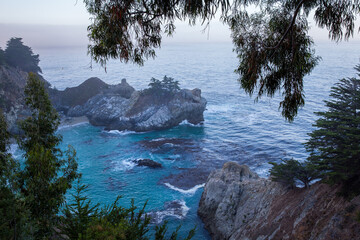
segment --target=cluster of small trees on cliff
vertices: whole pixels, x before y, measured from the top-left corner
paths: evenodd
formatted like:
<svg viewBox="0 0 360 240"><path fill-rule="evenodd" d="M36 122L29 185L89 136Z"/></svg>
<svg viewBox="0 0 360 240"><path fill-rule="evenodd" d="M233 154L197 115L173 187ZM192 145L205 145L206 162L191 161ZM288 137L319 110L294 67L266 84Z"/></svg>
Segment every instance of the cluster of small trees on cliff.
<svg viewBox="0 0 360 240"><path fill-rule="evenodd" d="M151 78L149 85L148 83L149 88L145 89L142 91L144 94L148 94L165 95L174 93L180 90L179 83L178 81L170 77L164 76L162 81L155 78Z"/></svg>
<svg viewBox="0 0 360 240"><path fill-rule="evenodd" d="M0 65L8 65L13 67L17 67L26 72L42 73L41 69L38 65L40 60L39 59L39 55L35 55L30 47L24 45L21 38L11 38L8 42L5 50L0 49Z"/></svg>
<svg viewBox="0 0 360 240"><path fill-rule="evenodd" d="M150 219L145 215L144 207L139 209L133 205L129 208L124 208L119 205L119 198L111 205L103 207L92 204L86 193L87 186L80 182L81 174L77 172L76 152L70 145L66 151L62 151L59 146L63 138L56 133L59 123L59 116L51 104L43 83L36 74L30 73L25 90L27 107L32 111L32 115L19 124L24 133L18 140L19 148L24 152L23 156L24 160L22 164L8 153L10 135L7 131L7 125L2 112L0 110L0 239L109 239L149 239ZM165 224L155 227L154 239L177 239L177 231L170 234L169 238L166 237L167 228ZM73 202L65 201L65 195L77 178ZM191 239L195 230L191 230L186 239Z"/></svg>
<svg viewBox="0 0 360 240"><path fill-rule="evenodd" d="M320 117L314 125L317 129L308 135L311 137L305 145L310 155L306 161L302 163L295 160L287 160L280 164L272 163L273 167L269 172L275 181L280 181L285 182L291 185L295 184L296 180L303 182L305 186L309 186L309 183L314 179L319 178L330 184L342 184L341 194L346 197L352 197L360 194L360 78L346 78L348 79L341 79L331 90L331 100L325 101L328 111L315 113ZM358 76L360 77L360 65L354 68L358 71Z"/></svg>

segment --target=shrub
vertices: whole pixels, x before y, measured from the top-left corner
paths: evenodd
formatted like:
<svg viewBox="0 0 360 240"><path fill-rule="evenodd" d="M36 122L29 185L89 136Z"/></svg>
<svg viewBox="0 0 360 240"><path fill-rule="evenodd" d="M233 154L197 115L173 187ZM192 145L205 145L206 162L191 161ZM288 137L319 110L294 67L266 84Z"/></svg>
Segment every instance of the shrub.
<svg viewBox="0 0 360 240"><path fill-rule="evenodd" d="M270 173L272 180L283 183L290 186L291 188L295 187L297 182L300 181L307 189L310 185L311 181L315 180L315 179L319 178L319 173L312 165L307 162L302 163L296 160L293 159L289 160L284 160L279 164L272 162L269 163L274 166L270 169Z"/></svg>

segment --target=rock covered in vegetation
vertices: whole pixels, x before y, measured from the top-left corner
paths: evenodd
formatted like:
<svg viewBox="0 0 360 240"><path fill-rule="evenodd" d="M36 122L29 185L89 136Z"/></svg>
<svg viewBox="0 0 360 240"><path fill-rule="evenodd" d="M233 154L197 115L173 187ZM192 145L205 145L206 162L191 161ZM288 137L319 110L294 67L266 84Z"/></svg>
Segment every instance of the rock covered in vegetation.
<svg viewBox="0 0 360 240"><path fill-rule="evenodd" d="M208 178L199 205L198 214L202 219L214 239L315 239L360 239L360 196L348 201L340 197L336 193L340 189L316 182L310 189L297 189L290 190L280 184L267 179L260 178L246 166L241 166L236 163L225 163L222 169L212 172Z"/></svg>
<svg viewBox="0 0 360 240"><path fill-rule="evenodd" d="M203 115L206 105L206 100L201 97L201 89L196 89L192 90L182 89L171 92L144 91L138 92L123 79L120 84L114 85L107 84L98 78L90 78L83 83L76 87L68 88L62 91L50 88L50 84L40 76L45 83L45 87L49 93L52 103L56 110L63 113L66 117L75 117L86 116L92 125L103 126L109 130L121 130L144 131L156 130L169 128L177 125L185 120L193 124L198 124L204 121ZM5 113L6 118L13 133L18 131L16 123L17 119L22 119L29 115L29 111L24 108L24 89L28 74L18 69L7 66L0 66L0 104Z"/></svg>
<svg viewBox="0 0 360 240"><path fill-rule="evenodd" d="M124 79L120 85L110 86L98 94L88 99L85 104L81 104L74 106L69 106L69 110L65 113L69 116L77 117L84 115L88 117L91 124L98 126L104 126L108 130L120 130L143 131L157 130L169 128L177 125L185 120L193 124L198 124L204 121L203 115L206 105L206 100L201 97L201 89L190 90L184 89L175 92L135 91Z"/></svg>

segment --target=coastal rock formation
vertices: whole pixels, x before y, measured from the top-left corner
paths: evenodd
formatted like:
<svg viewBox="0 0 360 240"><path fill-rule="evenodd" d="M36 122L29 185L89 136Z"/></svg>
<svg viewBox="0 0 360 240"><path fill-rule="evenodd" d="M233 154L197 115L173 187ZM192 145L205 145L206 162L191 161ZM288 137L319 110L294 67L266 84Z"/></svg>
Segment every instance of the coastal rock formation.
<svg viewBox="0 0 360 240"><path fill-rule="evenodd" d="M143 166L151 168L162 168L162 164L161 164L150 159L140 159L132 161L138 166Z"/></svg>
<svg viewBox="0 0 360 240"><path fill-rule="evenodd" d="M199 205L198 214L214 239L288 239L296 240L319 239L323 240L334 239L360 239L360 196L348 201L336 195L338 189L321 183L316 183L309 189L295 189L291 190L280 184L267 179L260 178L246 166L241 166L233 162L225 163L222 169L212 172L208 178Z"/></svg>
<svg viewBox="0 0 360 240"><path fill-rule="evenodd" d="M74 87L66 88L63 92L55 89L49 89L49 93L53 106L59 111L66 113L70 108L75 106L84 104L92 97L100 93L104 90L109 88L109 85L104 82L98 78L94 77L88 79L78 86Z"/></svg>
<svg viewBox="0 0 360 240"><path fill-rule="evenodd" d="M48 92L53 105L64 117L77 117L86 116L91 124L98 126L103 126L108 130L120 130L143 131L157 130L169 128L177 125L185 120L193 124L198 124L204 121L203 115L206 105L206 100L201 97L201 90L197 89L191 90L183 89L170 93L151 91L137 91L123 79L120 84L114 85L107 84L98 78L91 78L76 87L67 88L62 91L50 88L50 84L40 76L39 77L45 82L45 86ZM18 131L16 121L30 115L29 111L24 106L24 90L28 74L18 69L6 66L0 66L0 105L5 114L11 130L14 134Z"/></svg>
<svg viewBox="0 0 360 240"><path fill-rule="evenodd" d="M169 128L177 125L185 120L193 124L198 124L204 121L203 115L206 105L206 100L201 97L201 89L196 89L192 90L182 89L176 92L169 94L159 94L149 91L144 91L140 92L135 90L123 80L121 84L113 86L108 86L108 88L100 93L88 99L85 104L81 104L74 106L69 106L66 116L76 117L86 115L91 123L96 126L104 126L108 130L119 130L144 131L157 130Z"/></svg>
<svg viewBox="0 0 360 240"><path fill-rule="evenodd" d="M12 134L18 134L19 130L17 125L17 121L25 118L30 115L30 111L24 107L25 101L24 91L26 83L28 77L28 73L17 68L9 66L0 66L0 108L4 113L9 129ZM39 75L40 79L44 82L46 87L51 86L48 82Z"/></svg>

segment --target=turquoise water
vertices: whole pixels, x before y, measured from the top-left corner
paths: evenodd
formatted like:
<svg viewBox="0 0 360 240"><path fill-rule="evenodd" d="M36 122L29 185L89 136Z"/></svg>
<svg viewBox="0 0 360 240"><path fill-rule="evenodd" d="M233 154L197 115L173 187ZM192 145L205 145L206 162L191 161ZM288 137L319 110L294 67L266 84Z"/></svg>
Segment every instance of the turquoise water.
<svg viewBox="0 0 360 240"><path fill-rule="evenodd" d="M160 78L166 75L177 79L183 88L202 88L202 95L208 100L207 109L204 114L205 122L203 126L193 126L186 123L168 130L143 133L119 132L115 131L107 132L87 124L64 127L58 131L63 135L63 145L72 144L77 151L79 169L83 174L84 182L90 185L89 193L95 202L106 204L110 203L119 195L123 196L121 203L128 206L132 198L138 206L148 201L147 211L152 211L158 222L168 219L171 229L182 223L181 235L183 236L196 225L198 230L195 239L210 239L196 213L197 207L207 173L228 161L234 161L248 165L262 176L267 176L269 167L268 161L279 161L284 158L306 159L307 155L303 145L312 129L312 125L316 117L314 111L324 110L323 100L328 98L330 88L339 78L355 76L354 66L359 63L360 49L359 43L349 43L337 45L326 43L317 43L317 52L323 59L310 76L306 76L305 83L306 106L299 111L298 116L292 124L285 122L278 110L279 95L273 99L263 98L257 103L240 89L234 71L237 61L230 44L218 44L177 44L165 45L158 53L158 59L147 61L143 67L111 61L107 67L107 72L95 65L89 70L90 59L86 55L86 49L40 49L34 51L40 54L40 63L45 78L58 89L77 85L90 77L96 76L108 83L119 83L123 77L138 90L146 87L151 77ZM144 167L136 167L132 160L149 158L162 164L163 169L151 169Z"/></svg>

